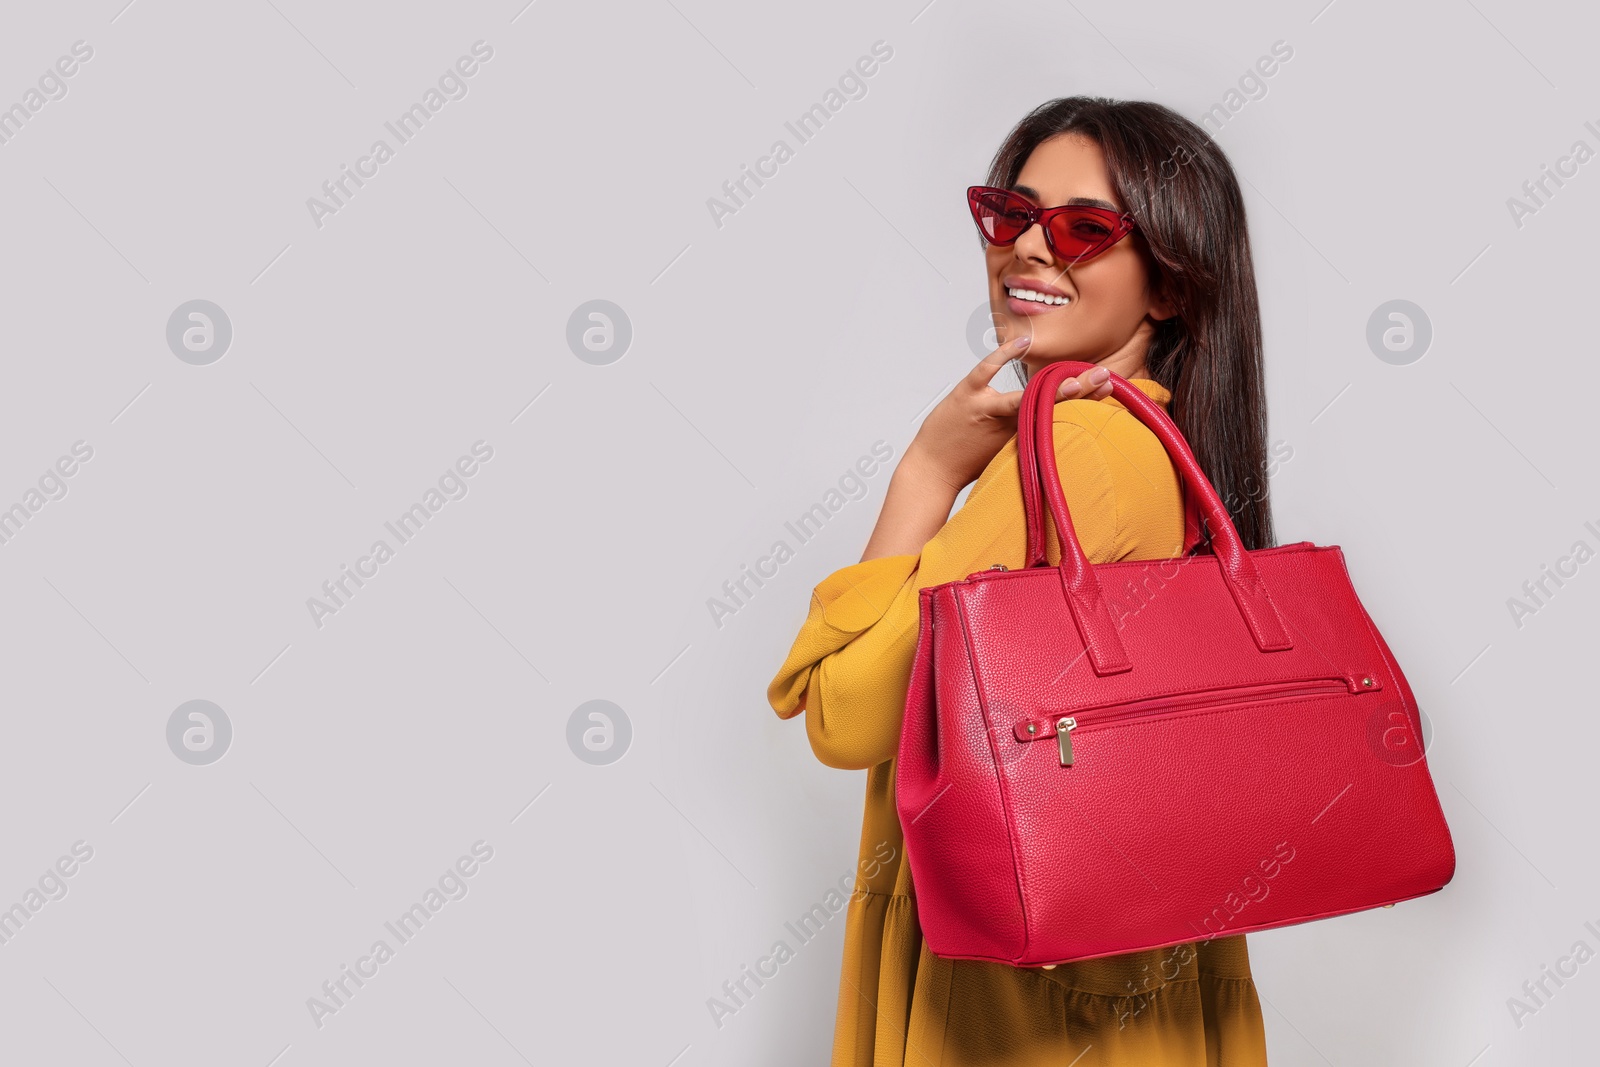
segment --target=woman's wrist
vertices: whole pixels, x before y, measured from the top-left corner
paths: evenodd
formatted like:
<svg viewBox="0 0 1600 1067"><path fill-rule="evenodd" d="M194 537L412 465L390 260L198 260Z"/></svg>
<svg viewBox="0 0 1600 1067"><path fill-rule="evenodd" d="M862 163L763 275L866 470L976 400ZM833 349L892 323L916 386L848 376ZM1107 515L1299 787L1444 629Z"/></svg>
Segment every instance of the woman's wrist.
<svg viewBox="0 0 1600 1067"><path fill-rule="evenodd" d="M861 554L862 561L920 552L945 523L960 491L915 445L906 452L890 477L890 487L883 497L883 509L878 512L878 521Z"/></svg>
<svg viewBox="0 0 1600 1067"><path fill-rule="evenodd" d="M913 441L892 474L878 521L861 557L862 561L896 555L918 553L946 522L960 489Z"/></svg>

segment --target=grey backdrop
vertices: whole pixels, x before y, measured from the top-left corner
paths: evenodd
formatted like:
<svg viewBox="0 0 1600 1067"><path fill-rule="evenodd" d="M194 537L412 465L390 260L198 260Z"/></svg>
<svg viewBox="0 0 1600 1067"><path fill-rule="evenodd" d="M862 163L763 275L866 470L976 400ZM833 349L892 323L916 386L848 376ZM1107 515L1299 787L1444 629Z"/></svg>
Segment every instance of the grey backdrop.
<svg viewBox="0 0 1600 1067"><path fill-rule="evenodd" d="M1600 494L1594 472L1593 234L1600 194L1595 15L1558 2L1065 4L1014 9L957 0L760 6L713 0L316 5L300 0L101 0L77 5L5 5L0 114L5 382L0 405L0 584L5 662L0 909L0 1062L65 1064L624 1063L648 1066L825 1063L833 1022L843 924L839 917L720 1027L706 1004L855 866L864 775L824 768L763 697L821 578L858 558L889 477L882 471L730 615L709 606L880 440L897 459L929 405L978 359L969 327L984 298L982 259L961 198L1011 124L1040 101L1078 91L1158 100L1211 125L1243 178L1265 312L1272 438L1293 450L1271 481L1281 539L1339 544L1430 719L1432 766L1460 858L1444 892L1388 909L1250 937L1274 1064L1550 1065L1591 1058L1600 988L1600 867L1592 843ZM804 144L787 128L878 43L888 52ZM782 139L793 152L729 214L707 206ZM431 916L403 942L386 927L419 901ZM420 102L426 119L403 140L385 127ZM403 541L387 528L416 504L428 520ZM1548 965L1576 975L1528 994ZM1292 57L1251 76L1276 43Z"/></svg>

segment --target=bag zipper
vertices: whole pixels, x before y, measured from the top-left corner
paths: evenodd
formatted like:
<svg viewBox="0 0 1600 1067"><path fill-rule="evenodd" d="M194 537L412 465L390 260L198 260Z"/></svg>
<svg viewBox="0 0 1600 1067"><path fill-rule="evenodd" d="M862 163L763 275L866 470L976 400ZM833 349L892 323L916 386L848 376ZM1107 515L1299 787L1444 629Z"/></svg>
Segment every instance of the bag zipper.
<svg viewBox="0 0 1600 1067"><path fill-rule="evenodd" d="M1057 738L1060 762L1063 767L1074 765L1071 733L1082 726L1100 726L1125 720L1203 708L1215 709L1310 696L1375 692L1382 689L1381 683L1372 671L1349 674L1223 687L1074 709L1070 715L1052 713L1018 722L1014 727L1014 736L1021 741L1039 740L1052 735Z"/></svg>

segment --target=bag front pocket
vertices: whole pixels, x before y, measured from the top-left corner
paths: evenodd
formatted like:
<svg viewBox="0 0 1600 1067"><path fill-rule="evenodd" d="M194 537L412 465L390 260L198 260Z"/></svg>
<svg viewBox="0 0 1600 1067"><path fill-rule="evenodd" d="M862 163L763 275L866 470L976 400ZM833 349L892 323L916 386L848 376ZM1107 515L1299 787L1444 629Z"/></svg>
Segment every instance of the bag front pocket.
<svg viewBox="0 0 1600 1067"><path fill-rule="evenodd" d="M1382 683L1373 671L1279 681L1215 687L1151 697L1065 709L1053 709L1015 723L1012 731L1017 740L1025 742L1056 738L1061 766L1069 767L1075 763L1072 733L1120 724L1128 720L1193 713L1204 714L1257 704L1308 698L1359 694L1382 691Z"/></svg>

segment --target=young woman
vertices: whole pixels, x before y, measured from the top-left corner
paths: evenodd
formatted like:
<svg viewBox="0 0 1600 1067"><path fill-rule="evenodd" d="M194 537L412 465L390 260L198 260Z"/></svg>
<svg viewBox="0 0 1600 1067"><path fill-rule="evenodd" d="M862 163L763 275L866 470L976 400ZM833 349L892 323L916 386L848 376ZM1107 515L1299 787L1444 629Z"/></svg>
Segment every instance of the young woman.
<svg viewBox="0 0 1600 1067"><path fill-rule="evenodd" d="M1181 555L1185 532L1180 479L1156 437L1109 394L1107 369L1126 378L1171 413L1230 512L1247 549L1274 543L1264 484L1266 422L1258 302L1241 193L1225 156L1201 128L1158 104L1075 97L1050 101L1024 118L1007 137L969 203L984 240L991 308L1004 341L934 407L902 457L861 560L816 585L805 623L767 693L780 718L803 712L816 758L831 767L868 770L860 872L849 908L832 1059L833 1067L1029 1067L1250 1067L1266 1063L1262 1017L1243 935L1221 936L1169 948L1041 968L935 957L923 945L894 799L895 760L918 629L918 590L997 565L1024 565L1025 536L1015 434L1021 392L997 392L988 383L1010 359L1027 372L1067 358L1099 365L1062 385L1055 405L1054 439L1065 495L1083 548L1091 563ZM976 479L965 505L950 515L958 491ZM1049 523L1048 562L1059 564L1059 547Z"/></svg>

